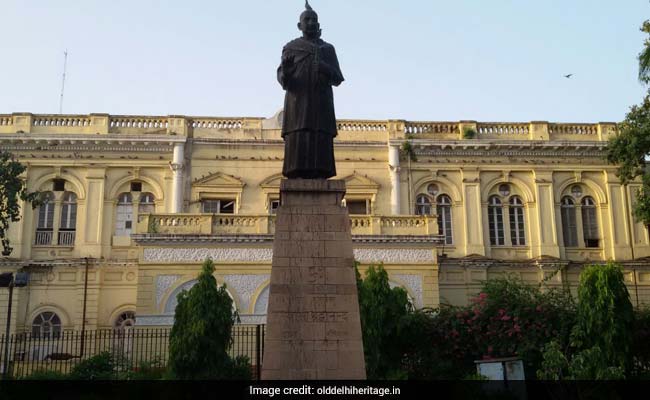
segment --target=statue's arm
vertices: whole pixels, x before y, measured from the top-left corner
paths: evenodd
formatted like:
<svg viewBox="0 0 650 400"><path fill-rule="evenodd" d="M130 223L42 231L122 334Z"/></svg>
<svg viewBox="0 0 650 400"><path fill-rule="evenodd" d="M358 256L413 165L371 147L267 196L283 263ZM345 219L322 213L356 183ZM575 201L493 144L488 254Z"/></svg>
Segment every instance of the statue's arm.
<svg viewBox="0 0 650 400"><path fill-rule="evenodd" d="M327 62L321 61L319 66L319 70L327 77L329 84L335 86L339 86L344 80L338 61L334 47L333 46L328 50L331 52L327 58Z"/></svg>
<svg viewBox="0 0 650 400"><path fill-rule="evenodd" d="M283 51L281 59L281 63L277 71L277 78L283 89L287 90L291 83L291 78L295 72L296 66L294 62L294 55L290 51L285 48Z"/></svg>

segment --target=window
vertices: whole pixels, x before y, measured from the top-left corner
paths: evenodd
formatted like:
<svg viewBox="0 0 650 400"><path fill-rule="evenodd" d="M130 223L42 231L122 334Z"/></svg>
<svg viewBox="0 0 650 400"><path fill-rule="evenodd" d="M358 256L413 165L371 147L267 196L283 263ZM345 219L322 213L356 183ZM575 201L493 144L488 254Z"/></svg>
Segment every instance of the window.
<svg viewBox="0 0 650 400"><path fill-rule="evenodd" d="M46 192L43 196L43 202L39 207L37 228L36 232L35 245L51 245L53 232L54 208L54 196L52 192Z"/></svg>
<svg viewBox="0 0 650 400"><path fill-rule="evenodd" d="M113 324L113 328L117 330L124 330L131 327L135 326L135 319L136 319L134 311L127 311L120 314Z"/></svg>
<svg viewBox="0 0 650 400"><path fill-rule="evenodd" d="M277 211L280 205L280 200L278 199L271 199L269 202L269 210L270 214L274 215L277 214Z"/></svg>
<svg viewBox="0 0 650 400"><path fill-rule="evenodd" d="M594 200L590 197L585 197L582 201L581 213L582 219L583 236L585 244L585 247L599 247L599 240L596 207Z"/></svg>
<svg viewBox="0 0 650 400"><path fill-rule="evenodd" d="M562 229L565 247L578 247L578 241L576 217L576 210L574 202L572 198L568 196L562 197L561 206L561 211Z"/></svg>
<svg viewBox="0 0 650 400"><path fill-rule="evenodd" d="M510 185L506 184L500 184L498 190L500 195L504 197L506 197L510 195Z"/></svg>
<svg viewBox="0 0 650 400"><path fill-rule="evenodd" d="M75 194L71 192L64 192L62 204L61 215L58 237L58 244L65 246L73 246L75 241L76 220L77 208L77 198Z"/></svg>
<svg viewBox="0 0 650 400"><path fill-rule="evenodd" d="M451 206L451 200L449 196L445 195L440 195L437 199L436 209L438 219L439 235L442 235L444 238L444 243L449 245L453 244L452 229Z"/></svg>
<svg viewBox="0 0 650 400"><path fill-rule="evenodd" d="M205 213L228 214L234 214L235 200L231 199L207 199L201 201L202 205L202 212Z"/></svg>
<svg viewBox="0 0 650 400"><path fill-rule="evenodd" d="M512 246L523 246L526 244L525 239L524 210L522 200L516 196L512 196L509 201L509 217L511 240Z"/></svg>
<svg viewBox="0 0 650 400"><path fill-rule="evenodd" d="M427 186L427 193L432 196L435 197L439 192L439 187L437 184L433 183Z"/></svg>
<svg viewBox="0 0 650 400"><path fill-rule="evenodd" d="M579 199L582 195L582 188L578 185L576 185L571 188L571 193L574 198Z"/></svg>
<svg viewBox="0 0 650 400"><path fill-rule="evenodd" d="M416 206L415 213L418 215L430 215L431 213L431 202L428 196L422 194L417 196L416 201Z"/></svg>
<svg viewBox="0 0 650 400"><path fill-rule="evenodd" d="M365 215L369 214L368 212L367 201L365 200L346 200L346 206L348 209L348 213L354 215Z"/></svg>
<svg viewBox="0 0 650 400"><path fill-rule="evenodd" d="M57 314L53 312L44 312L36 316L32 324L32 336L35 338L59 338L61 331L61 321Z"/></svg>
<svg viewBox="0 0 650 400"><path fill-rule="evenodd" d="M490 241L491 245L505 245L505 244L502 203L498 196L491 196L488 201L488 209L489 231Z"/></svg>
<svg viewBox="0 0 650 400"><path fill-rule="evenodd" d="M138 209L138 221L142 221L143 217L147 214L151 214L155 212L155 205L154 201L155 199L152 193L145 192L140 194Z"/></svg>
<svg viewBox="0 0 650 400"><path fill-rule="evenodd" d="M130 187L130 191L133 192L141 192L142 190L142 183L140 182L131 182Z"/></svg>
<svg viewBox="0 0 650 400"><path fill-rule="evenodd" d="M130 236L132 232L133 218L133 210L132 197L131 193L124 192L118 195L118 201L116 211L116 219L115 236Z"/></svg>
<svg viewBox="0 0 650 400"><path fill-rule="evenodd" d="M53 191L58 192L66 191L65 190L65 180L63 179L54 179L53 182Z"/></svg>

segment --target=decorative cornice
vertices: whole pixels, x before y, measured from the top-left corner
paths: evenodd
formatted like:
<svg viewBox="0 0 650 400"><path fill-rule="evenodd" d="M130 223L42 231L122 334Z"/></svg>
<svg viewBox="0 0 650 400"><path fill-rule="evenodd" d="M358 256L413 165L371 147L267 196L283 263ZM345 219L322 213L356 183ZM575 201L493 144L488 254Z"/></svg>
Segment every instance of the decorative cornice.
<svg viewBox="0 0 650 400"><path fill-rule="evenodd" d="M280 139L235 139L213 138L194 138L189 140L192 144L203 145L217 145L224 144L222 145L244 144L250 146L267 146L271 145L284 146L284 141ZM334 140L334 145L337 147L355 147L359 146L372 147L383 147L387 146L387 141L380 138L378 140L362 141Z"/></svg>
<svg viewBox="0 0 650 400"><path fill-rule="evenodd" d="M514 156L523 157L537 156L542 157L570 156L575 157L602 157L608 142L596 141L519 141L514 140L494 141L483 140L467 141L413 140L412 145L417 156L441 156L450 155L483 157L487 155L491 157L510 157Z"/></svg>
<svg viewBox="0 0 650 400"><path fill-rule="evenodd" d="M174 143L186 143L186 137L153 135L149 136L143 135L114 135L110 134L104 135L87 135L29 134L18 134L14 135L0 135L0 142L4 148L16 151L24 151L28 150L37 151L41 150L46 151L116 151L143 152L172 152Z"/></svg>

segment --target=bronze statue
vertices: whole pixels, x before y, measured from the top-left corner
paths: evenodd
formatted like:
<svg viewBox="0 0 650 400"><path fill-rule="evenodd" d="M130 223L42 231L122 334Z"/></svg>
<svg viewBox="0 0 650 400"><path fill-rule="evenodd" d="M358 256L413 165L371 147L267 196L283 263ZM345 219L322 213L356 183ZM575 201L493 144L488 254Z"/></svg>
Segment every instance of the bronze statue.
<svg viewBox="0 0 650 400"><path fill-rule="evenodd" d="M334 47L320 39L321 31L316 13L306 1L305 10L300 16L298 27L304 35L286 44L283 49L281 63L277 71L278 81L286 91L283 116L282 135L285 142L283 173L287 178L326 179L336 175L333 147L333 140L337 133L332 86L338 86L344 79L340 70Z"/></svg>

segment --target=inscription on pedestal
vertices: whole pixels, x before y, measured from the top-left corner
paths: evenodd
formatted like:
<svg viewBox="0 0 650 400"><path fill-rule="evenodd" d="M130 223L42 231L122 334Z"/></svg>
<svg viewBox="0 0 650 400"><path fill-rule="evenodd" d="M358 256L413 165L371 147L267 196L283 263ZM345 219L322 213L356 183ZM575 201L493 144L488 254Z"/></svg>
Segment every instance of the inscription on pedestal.
<svg viewBox="0 0 650 400"><path fill-rule="evenodd" d="M345 190L343 181L311 181L292 180L282 182L281 189L282 204L278 211L273 253L264 360L262 372L262 379L366 379L352 244L347 209L340 206Z"/></svg>

